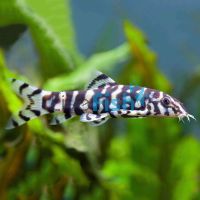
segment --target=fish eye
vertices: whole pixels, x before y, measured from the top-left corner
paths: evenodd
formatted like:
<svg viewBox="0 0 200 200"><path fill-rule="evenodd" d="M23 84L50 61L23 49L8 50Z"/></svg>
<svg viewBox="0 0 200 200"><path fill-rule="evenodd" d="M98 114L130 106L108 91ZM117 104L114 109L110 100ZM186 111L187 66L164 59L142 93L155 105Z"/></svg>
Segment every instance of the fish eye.
<svg viewBox="0 0 200 200"><path fill-rule="evenodd" d="M170 103L170 99L166 97L164 97L162 101L164 105L168 106Z"/></svg>

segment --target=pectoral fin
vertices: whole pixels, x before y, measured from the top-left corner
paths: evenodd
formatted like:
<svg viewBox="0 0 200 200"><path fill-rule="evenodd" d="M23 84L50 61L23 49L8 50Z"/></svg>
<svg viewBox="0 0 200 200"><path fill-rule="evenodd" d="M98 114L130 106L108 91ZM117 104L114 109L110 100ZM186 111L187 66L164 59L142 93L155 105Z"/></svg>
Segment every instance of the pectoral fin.
<svg viewBox="0 0 200 200"><path fill-rule="evenodd" d="M105 123L105 121L106 123L109 118L110 117L108 117L104 117L106 118L101 118L101 119L90 122L89 121L89 125L94 126L99 126Z"/></svg>
<svg viewBox="0 0 200 200"><path fill-rule="evenodd" d="M110 115L108 113L96 114L89 113L85 113L81 115L80 120L82 122L91 122L98 121L102 119L106 118Z"/></svg>

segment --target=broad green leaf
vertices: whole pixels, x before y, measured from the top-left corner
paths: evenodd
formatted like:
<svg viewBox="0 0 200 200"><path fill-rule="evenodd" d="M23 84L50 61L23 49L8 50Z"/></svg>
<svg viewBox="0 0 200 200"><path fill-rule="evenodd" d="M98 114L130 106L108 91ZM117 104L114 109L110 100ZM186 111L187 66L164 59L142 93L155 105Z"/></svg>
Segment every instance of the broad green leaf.
<svg viewBox="0 0 200 200"><path fill-rule="evenodd" d="M51 76L62 73L66 72L78 65L82 59L78 52L76 48L75 39L75 34L72 26L70 8L69 1L61 0L50 0L42 2L38 0L10 0L6 1L0 1L0 26L10 25L15 24L22 24L27 25L31 32L40 57L40 65L42 74L44 79Z"/></svg>
<svg viewBox="0 0 200 200"><path fill-rule="evenodd" d="M3 101L3 98L6 103L6 105L4 105L4 109L5 108L7 107L11 112L15 112L18 111L19 107L22 105L20 101L17 97L13 92L11 89L9 80L7 79L9 78L17 76L9 70L6 66L3 55L3 53L4 52L0 51L0 86L0 94L2 95L1 97L1 101Z"/></svg>
<svg viewBox="0 0 200 200"><path fill-rule="evenodd" d="M47 81L44 87L47 89L54 90L60 90L73 89L81 87L83 89L84 87L91 77L91 73L95 71L96 70L108 70L106 71L113 69L114 66L120 63L125 61L129 58L130 54L130 49L128 44L124 44L116 48L106 52L100 53L93 55L88 59L78 68L74 71L68 75L66 74L50 79Z"/></svg>

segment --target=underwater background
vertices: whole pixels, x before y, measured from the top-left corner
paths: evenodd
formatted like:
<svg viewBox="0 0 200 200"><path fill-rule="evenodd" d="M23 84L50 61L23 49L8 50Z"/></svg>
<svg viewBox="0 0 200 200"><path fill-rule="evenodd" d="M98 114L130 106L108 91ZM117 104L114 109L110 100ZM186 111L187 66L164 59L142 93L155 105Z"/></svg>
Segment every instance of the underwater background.
<svg viewBox="0 0 200 200"><path fill-rule="evenodd" d="M129 0L75 1L65 0L0 0L0 7L0 175L0 199L41 200L58 200L79 199L83 200L98 199L104 199L119 200L123 199L150 200L200 200L200 125L199 121L200 105L200 11L200 1L196 0L189 1L185 0L166 1L152 0L148 1L140 0L133 1ZM178 119L156 118L130 119L114 119L99 127L91 127L84 123L79 122L78 117L58 126L49 126L50 115L36 119L21 127L8 131L4 128L11 114L16 112L22 104L21 100L11 90L8 78L13 77L23 80L35 86L54 91L83 89L90 78L92 72L97 69L105 73L119 83L138 85L153 88L169 93L182 101L189 112L195 116L197 121L179 123Z"/></svg>

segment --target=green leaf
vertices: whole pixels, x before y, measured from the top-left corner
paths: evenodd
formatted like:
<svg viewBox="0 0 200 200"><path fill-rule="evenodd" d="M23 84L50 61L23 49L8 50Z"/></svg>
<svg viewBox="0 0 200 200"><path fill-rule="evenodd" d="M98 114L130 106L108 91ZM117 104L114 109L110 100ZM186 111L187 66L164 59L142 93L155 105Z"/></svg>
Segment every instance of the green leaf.
<svg viewBox="0 0 200 200"><path fill-rule="evenodd" d="M122 45L116 48L106 52L96 54L92 56L79 67L79 68L68 75L65 74L48 80L44 86L47 89L53 90L57 90L74 89L79 87L83 88L83 86L89 81L87 80L91 78L91 73L95 70L111 70L115 65L127 60L128 59L130 54L130 50L129 45L125 43L125 44Z"/></svg>
<svg viewBox="0 0 200 200"><path fill-rule="evenodd" d="M27 25L31 32L40 57L41 71L44 78L65 72L69 71L81 62L82 58L76 49L75 36L72 24L70 10L69 1L61 0L50 0L42 2L38 0L10 0L8 1L0 1L0 26L15 24L22 24Z"/></svg>
<svg viewBox="0 0 200 200"><path fill-rule="evenodd" d="M10 71L10 70L6 68L6 65L4 60L3 53L4 52L0 51L0 72L1 70L0 77L0 88L1 100L6 102L6 106L11 112L15 112L18 111L19 107L21 107L22 104L15 94L13 92L10 86L10 82L9 82L8 78L15 77L16 75ZM5 109L5 104L4 107Z"/></svg>
<svg viewBox="0 0 200 200"><path fill-rule="evenodd" d="M176 199L187 200L194 199L198 194L198 190L197 190L199 182L198 179L199 175L200 157L199 153L200 147L200 145L198 141L191 137L185 137L178 145L174 153L172 160L171 175L170 173L171 180L170 180L174 186L173 193L173 199L176 200Z"/></svg>
<svg viewBox="0 0 200 200"><path fill-rule="evenodd" d="M144 84L154 88L156 87L165 91L169 91L170 87L170 85L168 81L165 77L159 70L157 66L157 58L155 52L154 52L149 48L147 38L144 33L133 24L129 21L125 21L124 28L125 34L130 45L132 54L134 58L134 65L133 72L134 76L139 76L143 78L143 80ZM131 75L130 71L129 72Z"/></svg>

